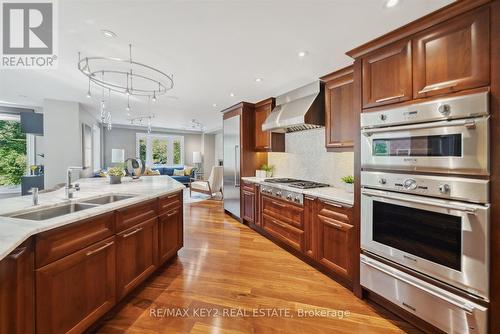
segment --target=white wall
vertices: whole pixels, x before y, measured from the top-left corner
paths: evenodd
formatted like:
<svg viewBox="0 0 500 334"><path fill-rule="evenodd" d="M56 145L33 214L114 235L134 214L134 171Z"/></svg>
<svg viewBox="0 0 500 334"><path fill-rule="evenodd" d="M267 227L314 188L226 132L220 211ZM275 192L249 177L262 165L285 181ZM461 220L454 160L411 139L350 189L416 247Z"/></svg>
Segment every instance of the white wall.
<svg viewBox="0 0 500 334"><path fill-rule="evenodd" d="M203 159L202 168L205 174L205 176L207 179L212 169L212 167L216 165L215 154L215 134L203 134L203 149L202 153Z"/></svg>
<svg viewBox="0 0 500 334"><path fill-rule="evenodd" d="M223 160L223 135L222 131L220 131L215 134L215 161L218 166L218 160Z"/></svg>
<svg viewBox="0 0 500 334"><path fill-rule="evenodd" d="M45 156L44 160L45 168L45 189L54 187L56 184L65 182L66 169L70 166L81 166L82 160L82 156L80 132L80 122L79 117L80 113L79 104L75 102L45 99L43 108L44 120L44 152Z"/></svg>
<svg viewBox="0 0 500 334"><path fill-rule="evenodd" d="M353 175L354 169L354 156L353 152L327 152L325 145L325 128L316 129L289 133L285 134L285 153L269 153L268 158L268 163L275 166L275 176L297 178L307 180L327 183L332 186L342 187L341 177L347 175Z"/></svg>

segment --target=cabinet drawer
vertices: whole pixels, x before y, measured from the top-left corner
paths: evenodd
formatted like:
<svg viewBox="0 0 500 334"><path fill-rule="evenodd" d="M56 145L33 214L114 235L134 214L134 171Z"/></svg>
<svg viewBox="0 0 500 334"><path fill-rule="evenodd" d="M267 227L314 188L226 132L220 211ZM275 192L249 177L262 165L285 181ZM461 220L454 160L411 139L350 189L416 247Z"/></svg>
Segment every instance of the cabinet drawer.
<svg viewBox="0 0 500 334"><path fill-rule="evenodd" d="M262 198L262 212L268 215L284 222L296 228L303 230L303 221L304 211L303 207L300 207L293 204L289 203L276 199L264 196Z"/></svg>
<svg viewBox="0 0 500 334"><path fill-rule="evenodd" d="M177 207L182 205L182 197L183 191L176 193L163 196L158 199L158 214L166 213L167 212Z"/></svg>
<svg viewBox="0 0 500 334"><path fill-rule="evenodd" d="M361 285L386 299L447 333L487 333L487 308L444 290L368 257L361 255L360 273Z"/></svg>
<svg viewBox="0 0 500 334"><path fill-rule="evenodd" d="M340 221L346 223L351 223L352 215L353 211L352 207L331 201L319 200L318 203L318 214L325 217Z"/></svg>
<svg viewBox="0 0 500 334"><path fill-rule="evenodd" d="M242 183L242 190L244 190L250 192L255 192L255 185L253 183L243 182Z"/></svg>
<svg viewBox="0 0 500 334"><path fill-rule="evenodd" d="M56 334L63 333L82 333L91 325L112 308L115 302L115 244L114 237L111 237L81 250L36 270L36 332Z"/></svg>
<svg viewBox="0 0 500 334"><path fill-rule="evenodd" d="M36 267L39 268L43 266L75 252L110 236L114 234L114 213L111 212L84 220L59 228L38 234L36 237Z"/></svg>
<svg viewBox="0 0 500 334"><path fill-rule="evenodd" d="M263 229L278 239L298 250L303 252L304 238L304 231L303 231L273 217L263 213L262 218L262 225Z"/></svg>
<svg viewBox="0 0 500 334"><path fill-rule="evenodd" d="M157 216L156 208L157 210L157 199L153 199L146 202L142 203L132 206L120 209L116 211L116 231L119 232L127 229L133 226L152 218Z"/></svg>

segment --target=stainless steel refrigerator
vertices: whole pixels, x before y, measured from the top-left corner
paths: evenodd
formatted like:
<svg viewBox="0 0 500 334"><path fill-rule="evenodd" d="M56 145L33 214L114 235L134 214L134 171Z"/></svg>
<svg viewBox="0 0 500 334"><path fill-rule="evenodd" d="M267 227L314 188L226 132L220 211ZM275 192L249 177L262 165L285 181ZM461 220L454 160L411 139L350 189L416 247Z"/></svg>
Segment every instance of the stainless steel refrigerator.
<svg viewBox="0 0 500 334"><path fill-rule="evenodd" d="M239 115L223 120L223 144L224 148L223 153L223 168L224 174L223 179L224 201L224 209L239 218L240 216L240 133L240 128L241 116Z"/></svg>

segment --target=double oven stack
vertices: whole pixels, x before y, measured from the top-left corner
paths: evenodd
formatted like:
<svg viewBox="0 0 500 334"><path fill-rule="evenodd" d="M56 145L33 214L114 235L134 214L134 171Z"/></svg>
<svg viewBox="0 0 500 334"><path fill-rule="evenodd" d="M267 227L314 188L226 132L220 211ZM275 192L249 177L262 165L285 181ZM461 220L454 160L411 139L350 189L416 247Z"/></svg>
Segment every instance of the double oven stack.
<svg viewBox="0 0 500 334"><path fill-rule="evenodd" d="M361 283L364 288L370 290L447 333L486 333L489 296L489 232L490 228L489 181L489 124L488 91L442 99L380 111L363 113L361 117L361 275Z"/></svg>

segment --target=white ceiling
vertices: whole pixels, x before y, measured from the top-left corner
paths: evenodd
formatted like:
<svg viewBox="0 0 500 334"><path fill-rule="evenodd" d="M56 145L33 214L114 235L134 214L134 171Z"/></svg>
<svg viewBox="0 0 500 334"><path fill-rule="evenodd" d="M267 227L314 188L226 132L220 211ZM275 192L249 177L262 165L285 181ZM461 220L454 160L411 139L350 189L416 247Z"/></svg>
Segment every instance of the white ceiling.
<svg viewBox="0 0 500 334"><path fill-rule="evenodd" d="M221 127L221 117L219 111L242 100L253 102L282 93L310 82L325 74L350 64L351 60L344 52L452 2L451 0L401 0L398 6L388 9L384 8L384 0L261 0L189 1L155 0L145 1L59 0L59 66L57 70L0 70L0 103L42 106L44 98L80 101L94 116L98 114L99 91L95 88L92 100L86 98L87 82L76 66L78 52L91 56L128 57L128 43L133 43L134 60L153 65L165 72L174 74L175 88L168 93L176 98L161 98L151 109L155 115L154 126L183 129L193 117L210 129ZM126 97L113 96L110 107L114 123L126 123ZM148 113L146 100L133 98L131 102L133 115ZM104 38L100 29L110 29L118 35L115 39ZM299 59L297 52L308 50L308 56ZM260 83L254 82L257 77L264 79Z"/></svg>

